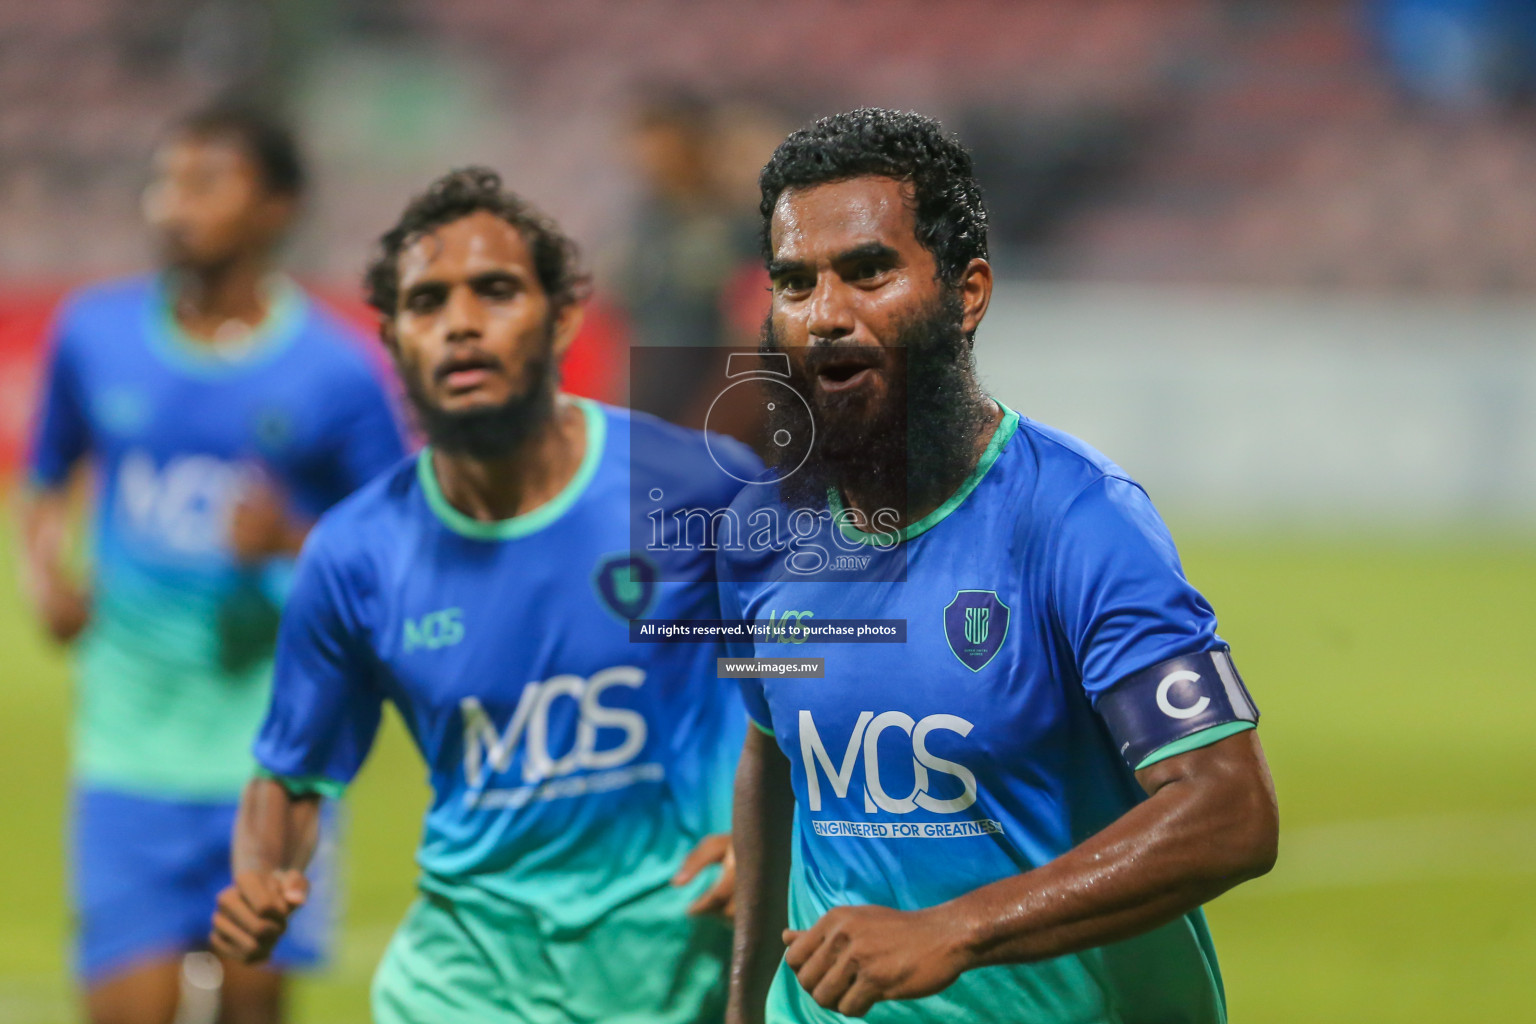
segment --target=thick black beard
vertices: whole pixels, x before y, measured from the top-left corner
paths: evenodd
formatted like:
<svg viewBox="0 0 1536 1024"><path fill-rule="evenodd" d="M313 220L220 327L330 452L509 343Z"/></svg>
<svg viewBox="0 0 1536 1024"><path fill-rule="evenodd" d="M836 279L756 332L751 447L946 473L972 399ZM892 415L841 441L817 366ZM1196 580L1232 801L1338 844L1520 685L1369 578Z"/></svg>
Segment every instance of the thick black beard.
<svg viewBox="0 0 1536 1024"><path fill-rule="evenodd" d="M420 368L402 367L401 376L419 428L433 447L446 453L487 461L506 457L514 453L540 430L554 415L557 386L557 373L551 350L552 334L541 353L527 368L533 379L527 390L498 405L458 411L448 411L435 404L426 391Z"/></svg>
<svg viewBox="0 0 1536 1024"><path fill-rule="evenodd" d="M963 307L958 293L948 292L899 327L886 370L889 389L886 399L870 409L860 397L842 395L822 396L797 360L791 359L791 378L787 383L803 397L816 418L815 442L798 472L781 460L794 448L775 449L766 456L775 472L790 474L779 482L781 499L792 508L825 508L828 488L859 495L861 501L906 513L920 505L941 501L958 487L974 461L976 439L992 411L976 385L971 341L963 333ZM783 401L769 415L768 436L781 428L803 437L805 409ZM783 351L769 318L763 327L764 351Z"/></svg>

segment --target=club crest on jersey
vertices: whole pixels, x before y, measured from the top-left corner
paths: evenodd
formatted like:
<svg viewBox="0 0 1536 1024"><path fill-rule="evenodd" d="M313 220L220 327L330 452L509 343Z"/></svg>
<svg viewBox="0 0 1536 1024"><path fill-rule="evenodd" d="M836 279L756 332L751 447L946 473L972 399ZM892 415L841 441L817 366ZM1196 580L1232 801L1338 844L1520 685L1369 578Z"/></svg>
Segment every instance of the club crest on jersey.
<svg viewBox="0 0 1536 1024"><path fill-rule="evenodd" d="M606 556L600 561L593 575L594 586L603 605L619 619L626 621L642 617L649 609L655 597L658 573L656 566L644 556L626 552Z"/></svg>
<svg viewBox="0 0 1536 1024"><path fill-rule="evenodd" d="M944 626L946 638L952 651L963 664L974 672L980 670L994 658L1001 646L1009 626L1010 610L993 591L973 590L960 590L944 611Z"/></svg>
<svg viewBox="0 0 1536 1024"><path fill-rule="evenodd" d="M148 397L138 390L123 386L116 386L105 391L96 402L95 407L98 416L106 429L119 435L128 436L140 433L152 417L152 410Z"/></svg>
<svg viewBox="0 0 1536 1024"><path fill-rule="evenodd" d="M270 408L257 413L253 425L253 431L258 444L264 450L270 452L278 452L289 444L293 436L293 424L284 409Z"/></svg>

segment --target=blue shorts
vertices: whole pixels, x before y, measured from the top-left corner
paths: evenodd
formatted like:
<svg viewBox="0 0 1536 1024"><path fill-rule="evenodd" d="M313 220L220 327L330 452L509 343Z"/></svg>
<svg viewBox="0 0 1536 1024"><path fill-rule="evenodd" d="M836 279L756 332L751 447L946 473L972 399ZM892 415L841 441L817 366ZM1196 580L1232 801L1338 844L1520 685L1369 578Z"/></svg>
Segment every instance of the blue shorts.
<svg viewBox="0 0 1536 1024"><path fill-rule="evenodd" d="M79 787L73 795L71 849L71 886L76 928L75 967L80 980L88 987L142 962L206 948L217 896L230 882L231 837L238 806L236 802L192 802L141 797L93 787ZM328 805L322 820L321 843L309 871L310 899L293 917L271 960L278 969L317 967L328 955L334 915L335 807Z"/></svg>

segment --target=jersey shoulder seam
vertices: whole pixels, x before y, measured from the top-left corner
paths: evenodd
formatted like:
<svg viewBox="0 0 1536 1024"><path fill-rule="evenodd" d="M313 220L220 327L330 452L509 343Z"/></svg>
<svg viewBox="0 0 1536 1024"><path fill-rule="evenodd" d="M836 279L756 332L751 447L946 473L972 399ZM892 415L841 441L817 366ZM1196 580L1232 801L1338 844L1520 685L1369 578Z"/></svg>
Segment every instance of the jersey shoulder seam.
<svg viewBox="0 0 1536 1024"><path fill-rule="evenodd" d="M327 561L335 563L332 553L334 549L328 539L330 534L343 527L335 525L344 520L354 520L361 515L375 513L398 505L415 486L415 463L418 453L412 452L402 457L393 465L346 496L321 514L313 533L317 540L325 542ZM400 483L399 478L402 473L408 473L410 478L402 489L404 493L398 497L391 493Z"/></svg>
<svg viewBox="0 0 1536 1024"><path fill-rule="evenodd" d="M1021 415L1020 420L1020 427L1027 430L1031 436L1060 450L1076 461L1086 464L1101 476L1124 479L1128 482L1135 484L1111 458L1094 449L1113 470L1106 470L1087 454L1072 447L1055 435L1061 432ZM1075 437L1071 439L1092 448Z"/></svg>

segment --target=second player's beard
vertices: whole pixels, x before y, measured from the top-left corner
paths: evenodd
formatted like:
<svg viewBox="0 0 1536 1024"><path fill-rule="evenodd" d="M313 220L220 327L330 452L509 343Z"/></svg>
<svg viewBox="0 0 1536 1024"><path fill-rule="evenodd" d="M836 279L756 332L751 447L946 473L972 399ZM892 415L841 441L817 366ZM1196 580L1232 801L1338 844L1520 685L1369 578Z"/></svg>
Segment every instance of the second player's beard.
<svg viewBox="0 0 1536 1024"><path fill-rule="evenodd" d="M791 507L823 508L829 487L856 497L869 513L884 506L903 512L940 502L957 488L974 462L976 441L992 410L977 386L970 342L963 333L963 307L957 293L948 292L898 328L894 346L886 351L883 370L888 388L882 400L872 405L857 393L827 395L816 388L812 375L821 354L806 353L806 359L792 360L789 385L805 399L815 418L815 441L802 466L780 481L780 497ZM768 435L782 429L803 437L805 410L785 401L768 414ZM768 351L783 350L769 318L764 327L763 348ZM783 473L794 467L774 466Z"/></svg>
<svg viewBox="0 0 1536 1024"><path fill-rule="evenodd" d="M557 386L556 364L553 355L553 325L549 326L540 351L525 367L530 381L525 390L499 404L456 411L445 410L433 401L422 382L422 370L418 367L404 367L401 376L418 425L430 444L442 452L488 461L511 455L548 423L554 415Z"/></svg>

